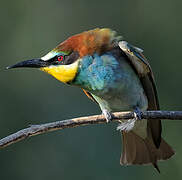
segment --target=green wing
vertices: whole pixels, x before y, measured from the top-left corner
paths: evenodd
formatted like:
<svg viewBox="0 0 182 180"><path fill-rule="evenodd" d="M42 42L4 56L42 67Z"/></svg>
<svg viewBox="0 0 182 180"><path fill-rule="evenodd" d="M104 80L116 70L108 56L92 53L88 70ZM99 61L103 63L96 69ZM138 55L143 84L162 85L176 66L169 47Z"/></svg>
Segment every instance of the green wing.
<svg viewBox="0 0 182 180"><path fill-rule="evenodd" d="M143 51L142 49L135 47L131 45L125 41L120 41L119 44L120 49L125 53L128 58L128 59L135 70L139 76L140 80L142 84L146 95L148 99L148 110L158 110L160 109L159 104L157 93L157 88L156 90L155 82L152 70L147 60L142 53ZM153 141L157 148L159 148L161 140L161 133L162 131L161 120L148 120L148 122L147 124L149 129L152 136Z"/></svg>

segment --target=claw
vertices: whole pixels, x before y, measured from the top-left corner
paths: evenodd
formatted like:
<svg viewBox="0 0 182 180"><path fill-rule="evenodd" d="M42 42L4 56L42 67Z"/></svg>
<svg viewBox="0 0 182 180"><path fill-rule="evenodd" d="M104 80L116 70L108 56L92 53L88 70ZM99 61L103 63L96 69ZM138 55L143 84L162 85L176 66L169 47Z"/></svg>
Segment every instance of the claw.
<svg viewBox="0 0 182 180"><path fill-rule="evenodd" d="M111 122L112 118L113 118L112 115L108 110L104 109L103 111L102 109L102 114L105 116L107 123Z"/></svg>
<svg viewBox="0 0 182 180"><path fill-rule="evenodd" d="M134 118L137 120L141 120L142 118L142 112L137 106L134 111Z"/></svg>

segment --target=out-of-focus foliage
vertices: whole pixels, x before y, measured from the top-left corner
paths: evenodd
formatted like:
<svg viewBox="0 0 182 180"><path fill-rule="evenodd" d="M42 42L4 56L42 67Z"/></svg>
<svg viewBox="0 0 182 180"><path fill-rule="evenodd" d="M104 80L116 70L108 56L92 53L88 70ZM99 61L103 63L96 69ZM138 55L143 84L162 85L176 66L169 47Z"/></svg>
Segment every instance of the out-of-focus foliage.
<svg viewBox="0 0 182 180"><path fill-rule="evenodd" d="M133 44L144 49L145 56L149 58L152 67L155 74L160 100L161 108L165 110L182 110L182 95L181 91L182 87L182 52L182 39L181 35L182 29L182 1L178 0L163 0L155 1L137 0L133 1L119 0L112 1L96 0L89 1L83 0L53 0L49 1L39 0L16 0L12 1L6 0L1 0L0 11L0 60L0 137L3 137L29 125L43 123L75 117L100 113L99 107L84 96L80 89L70 87L60 83L48 75L34 69L19 69L6 71L4 68L19 61L42 56L57 45L61 41L74 34L97 27L108 27L114 29L128 41ZM0 150L0 179L26 180L41 179L47 180L52 179L56 180L61 179L85 179L89 180L96 179L112 180L119 179L140 179L161 180L182 179L182 145L181 141L182 133L182 122L178 121L165 121L163 124L163 137L173 146L176 151L176 155L171 160L159 163L162 174L160 175L150 166L138 166L124 167L120 166L119 161L121 146L120 133L116 131L116 124L86 126L73 129L67 129L35 137L10 146L4 149Z"/></svg>

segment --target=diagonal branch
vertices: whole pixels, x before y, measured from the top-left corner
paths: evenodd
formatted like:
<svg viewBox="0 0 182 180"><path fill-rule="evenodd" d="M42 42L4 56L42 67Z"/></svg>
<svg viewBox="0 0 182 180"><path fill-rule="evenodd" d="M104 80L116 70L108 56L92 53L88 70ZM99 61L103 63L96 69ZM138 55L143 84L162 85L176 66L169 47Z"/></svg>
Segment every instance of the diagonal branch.
<svg viewBox="0 0 182 180"><path fill-rule="evenodd" d="M103 115L93 115L95 116L82 117L66 120L43 124L37 125L33 125L28 128L23 129L19 131L4 138L0 139L0 148L2 148L32 136L58 130L66 128L71 128L79 126L94 124L106 123L106 121ZM178 120L182 120L182 111L143 111L141 117L143 119L163 119ZM122 119L122 120L126 120L131 119L135 117L133 112L115 112L117 113L113 113L113 122L117 122Z"/></svg>

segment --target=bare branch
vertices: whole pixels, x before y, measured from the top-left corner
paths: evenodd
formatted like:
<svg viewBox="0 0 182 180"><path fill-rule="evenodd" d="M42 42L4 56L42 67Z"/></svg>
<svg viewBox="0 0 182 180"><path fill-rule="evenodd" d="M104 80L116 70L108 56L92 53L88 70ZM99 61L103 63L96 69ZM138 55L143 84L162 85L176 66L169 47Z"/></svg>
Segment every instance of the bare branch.
<svg viewBox="0 0 182 180"><path fill-rule="evenodd" d="M66 120L43 124L37 125L33 125L28 128L23 129L19 131L4 138L0 139L0 148L2 148L19 141L35 135L42 134L48 132L62 129L67 128L71 128L84 125L106 123L106 121L103 115L93 115L95 116L82 117ZM163 119L178 120L182 120L182 111L144 111L146 112L142 112L142 119ZM113 122L117 122L122 119L122 120L126 120L134 118L134 113L132 112L115 112L117 113L113 113Z"/></svg>

